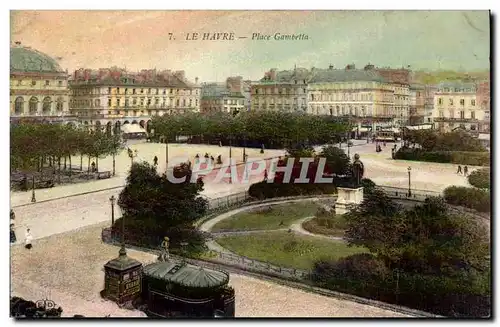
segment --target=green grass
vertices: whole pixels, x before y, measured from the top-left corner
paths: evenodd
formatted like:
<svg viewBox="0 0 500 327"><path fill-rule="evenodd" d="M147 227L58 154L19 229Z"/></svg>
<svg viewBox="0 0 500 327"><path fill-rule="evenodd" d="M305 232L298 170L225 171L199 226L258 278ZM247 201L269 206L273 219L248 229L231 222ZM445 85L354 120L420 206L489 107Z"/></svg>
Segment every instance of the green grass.
<svg viewBox="0 0 500 327"><path fill-rule="evenodd" d="M331 217L316 217L307 221L302 224L302 227L309 232L315 234L319 234L331 236L343 237L346 227L346 223L343 215L339 215Z"/></svg>
<svg viewBox="0 0 500 327"><path fill-rule="evenodd" d="M282 231L259 233L244 235L235 235L222 237L217 239L217 243L229 250L240 255L250 258L271 263L280 266L307 270L312 269L314 262L324 259L336 260L357 253L368 252L368 250L358 247L349 247L343 242L295 234Z"/></svg>
<svg viewBox="0 0 500 327"><path fill-rule="evenodd" d="M318 205L310 201L302 201L304 202L288 203L261 207L253 210L239 213L227 219L221 221L213 226L212 231L230 231L253 230L273 230L283 228L287 228L294 222L302 218L314 215L318 209Z"/></svg>

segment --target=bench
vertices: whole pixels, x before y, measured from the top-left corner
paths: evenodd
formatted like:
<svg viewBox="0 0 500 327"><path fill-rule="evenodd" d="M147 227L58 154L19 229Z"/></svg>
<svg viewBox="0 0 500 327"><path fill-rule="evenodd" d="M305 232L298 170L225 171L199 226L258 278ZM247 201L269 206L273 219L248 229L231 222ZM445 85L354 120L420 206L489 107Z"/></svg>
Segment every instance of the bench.
<svg viewBox="0 0 500 327"><path fill-rule="evenodd" d="M106 171L102 172L98 172L97 175L97 179L107 179L111 177L111 172L109 171Z"/></svg>

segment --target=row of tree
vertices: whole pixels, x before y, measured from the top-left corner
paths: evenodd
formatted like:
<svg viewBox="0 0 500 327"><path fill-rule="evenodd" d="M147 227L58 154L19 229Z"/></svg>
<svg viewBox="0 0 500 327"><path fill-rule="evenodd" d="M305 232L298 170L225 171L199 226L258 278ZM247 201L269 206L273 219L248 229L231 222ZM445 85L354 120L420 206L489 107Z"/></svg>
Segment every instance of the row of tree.
<svg viewBox="0 0 500 327"><path fill-rule="evenodd" d="M54 124L24 123L20 123L11 125L10 135L11 153L10 151L11 171L18 171L25 173L42 172L46 166L50 166L56 172L61 172L63 165L65 169L72 166L71 157L77 155L88 157L88 168L90 171L90 161L94 157L96 165L96 170L98 170L98 159L110 155L116 155L125 147L120 135L107 133L100 130L93 131L91 132L76 128L70 125ZM82 167L82 159L79 166Z"/></svg>
<svg viewBox="0 0 500 327"><path fill-rule="evenodd" d="M283 148L302 143L315 144L322 144L339 141L344 138L350 126L347 121L337 117L327 116L316 116L297 113L277 112L243 112L203 114L195 113L185 115L154 117L151 124L155 137L165 137L170 141L174 141L176 136L190 136L194 142L222 143L227 145L230 140L233 144L257 147L263 145L267 148Z"/></svg>
<svg viewBox="0 0 500 327"><path fill-rule="evenodd" d="M424 151L428 152L435 151L460 151L483 152L487 151L487 150L478 139L473 137L468 133L464 131L455 131L447 133L440 133L434 130L405 130L404 135L404 139L408 146L417 146Z"/></svg>

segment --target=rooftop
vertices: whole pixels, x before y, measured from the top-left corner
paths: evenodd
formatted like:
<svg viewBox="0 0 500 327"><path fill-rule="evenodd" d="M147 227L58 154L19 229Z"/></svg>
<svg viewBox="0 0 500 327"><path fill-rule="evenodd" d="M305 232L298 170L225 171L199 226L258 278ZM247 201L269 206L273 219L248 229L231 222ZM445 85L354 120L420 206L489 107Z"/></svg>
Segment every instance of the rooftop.
<svg viewBox="0 0 500 327"><path fill-rule="evenodd" d="M171 261L159 261L145 266L143 271L144 275L157 279L171 282L183 286L201 288L214 288L226 285L229 281L229 275L222 271L217 271L196 266L189 264Z"/></svg>

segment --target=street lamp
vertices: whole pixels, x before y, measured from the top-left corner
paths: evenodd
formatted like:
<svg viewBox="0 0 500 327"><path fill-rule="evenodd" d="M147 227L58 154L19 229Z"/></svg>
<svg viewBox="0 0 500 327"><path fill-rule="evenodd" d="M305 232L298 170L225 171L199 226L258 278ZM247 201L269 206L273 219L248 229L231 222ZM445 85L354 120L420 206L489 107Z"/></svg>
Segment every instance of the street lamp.
<svg viewBox="0 0 500 327"><path fill-rule="evenodd" d="M411 197L411 167L409 167L407 168L408 172L408 197Z"/></svg>
<svg viewBox="0 0 500 327"><path fill-rule="evenodd" d="M166 142L165 147L166 164L166 171L168 171L168 166L169 148L167 136L164 136L165 144Z"/></svg>
<svg viewBox="0 0 500 327"><path fill-rule="evenodd" d="M114 224L115 216L114 211L115 203L116 199L114 195L112 195L109 200L110 200L111 206L111 215L112 225L111 225L113 228Z"/></svg>
<svg viewBox="0 0 500 327"><path fill-rule="evenodd" d="M128 155L131 160L131 165L133 165L133 161L134 157L137 157L138 153L138 151L137 150L133 150L133 152L130 148L128 151Z"/></svg>
<svg viewBox="0 0 500 327"><path fill-rule="evenodd" d="M36 202L35 189L35 177L36 176L32 175L32 195L31 202L34 203Z"/></svg>

